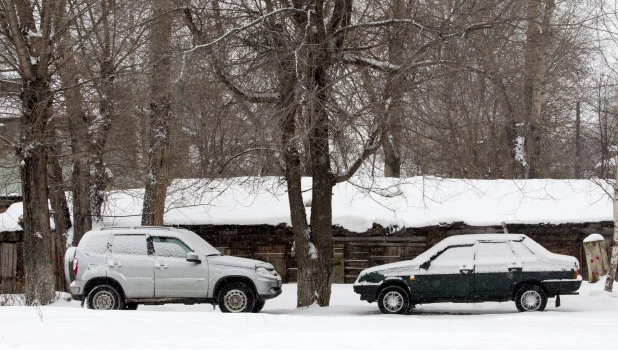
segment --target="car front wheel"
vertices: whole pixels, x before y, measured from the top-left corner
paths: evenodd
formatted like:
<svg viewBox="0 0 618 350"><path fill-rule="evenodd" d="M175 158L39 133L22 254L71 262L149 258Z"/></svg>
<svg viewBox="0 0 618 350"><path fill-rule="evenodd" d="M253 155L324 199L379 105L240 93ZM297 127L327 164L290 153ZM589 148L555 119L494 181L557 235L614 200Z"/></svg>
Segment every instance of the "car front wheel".
<svg viewBox="0 0 618 350"><path fill-rule="evenodd" d="M378 305L381 311L386 314L402 314L409 310L409 297L407 292L404 288L397 286L390 286L383 289L378 298Z"/></svg>
<svg viewBox="0 0 618 350"><path fill-rule="evenodd" d="M100 310L121 310L125 308L124 301L119 292L113 287L109 285L99 285L92 289L92 291L88 294L87 303L87 307L91 309Z"/></svg>
<svg viewBox="0 0 618 350"><path fill-rule="evenodd" d="M265 303L266 301L262 299L257 299L255 303L253 308L251 312L254 313L258 313L262 310L265 305Z"/></svg>
<svg viewBox="0 0 618 350"><path fill-rule="evenodd" d="M250 312L254 309L254 305L256 301L253 291L244 283L238 282L236 283L232 283L224 286L220 294L218 303L222 312L230 312L234 313L245 312Z"/></svg>
<svg viewBox="0 0 618 350"><path fill-rule="evenodd" d="M530 285L521 288L516 295L515 300L517 309L521 312L528 311L542 311L545 309L547 302L547 295L543 289L536 285Z"/></svg>

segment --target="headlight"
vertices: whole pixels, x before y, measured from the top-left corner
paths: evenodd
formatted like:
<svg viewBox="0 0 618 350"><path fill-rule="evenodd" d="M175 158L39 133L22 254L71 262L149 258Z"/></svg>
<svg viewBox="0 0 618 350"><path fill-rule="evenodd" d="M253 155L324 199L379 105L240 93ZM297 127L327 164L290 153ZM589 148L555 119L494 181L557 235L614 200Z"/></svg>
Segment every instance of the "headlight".
<svg viewBox="0 0 618 350"><path fill-rule="evenodd" d="M273 278L278 276L276 271L273 269L274 270L270 270L262 266L258 266L255 271L259 276L267 278Z"/></svg>

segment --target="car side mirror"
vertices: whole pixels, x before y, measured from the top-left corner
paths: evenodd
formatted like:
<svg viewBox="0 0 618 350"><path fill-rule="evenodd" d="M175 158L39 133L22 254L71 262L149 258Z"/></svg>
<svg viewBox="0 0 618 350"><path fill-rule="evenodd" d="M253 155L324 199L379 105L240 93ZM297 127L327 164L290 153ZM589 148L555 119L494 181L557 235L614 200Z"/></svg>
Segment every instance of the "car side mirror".
<svg viewBox="0 0 618 350"><path fill-rule="evenodd" d="M186 259L188 262L201 263L201 260L199 259L199 255L193 252L188 252L186 258Z"/></svg>
<svg viewBox="0 0 618 350"><path fill-rule="evenodd" d="M431 261L429 260L420 265L420 268L427 270L430 267Z"/></svg>

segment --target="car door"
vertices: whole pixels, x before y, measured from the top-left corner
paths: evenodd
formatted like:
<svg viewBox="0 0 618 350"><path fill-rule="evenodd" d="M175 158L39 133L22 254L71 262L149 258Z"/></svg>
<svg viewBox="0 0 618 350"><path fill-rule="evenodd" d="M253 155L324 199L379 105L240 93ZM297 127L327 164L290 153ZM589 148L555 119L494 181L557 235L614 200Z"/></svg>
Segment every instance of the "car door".
<svg viewBox="0 0 618 350"><path fill-rule="evenodd" d="M168 297L184 297L193 298L206 297L208 289L208 264L204 258L200 263L186 261L186 254L193 251L188 245L178 238L174 237L158 236L152 236L152 242L154 249L155 293L155 297L159 298Z"/></svg>
<svg viewBox="0 0 618 350"><path fill-rule="evenodd" d="M475 269L474 280L475 296L480 299L499 299L508 298L511 286L522 278L522 263L520 258L516 256L508 242L504 241L502 242L481 242L477 243L477 249L475 255Z"/></svg>
<svg viewBox="0 0 618 350"><path fill-rule="evenodd" d="M110 256L108 263L109 272L110 276L122 282L126 297L131 298L152 298L154 295L154 280L153 261L151 256L148 252L146 234L114 234L111 241Z"/></svg>
<svg viewBox="0 0 618 350"><path fill-rule="evenodd" d="M413 296L418 296L421 302L423 300L429 301L434 300L465 300L472 296L473 290L474 252L474 247L471 243L470 245L460 245L448 247L423 264L415 275L410 278L410 285Z"/></svg>

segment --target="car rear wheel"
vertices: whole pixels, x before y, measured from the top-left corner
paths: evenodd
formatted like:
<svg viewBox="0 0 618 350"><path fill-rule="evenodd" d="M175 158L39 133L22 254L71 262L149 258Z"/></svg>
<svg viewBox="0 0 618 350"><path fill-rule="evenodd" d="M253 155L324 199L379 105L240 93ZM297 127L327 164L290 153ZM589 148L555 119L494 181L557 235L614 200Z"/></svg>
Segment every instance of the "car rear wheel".
<svg viewBox="0 0 618 350"><path fill-rule="evenodd" d="M378 305L381 311L386 314L403 314L409 310L409 297L407 292L404 288L397 286L389 286L382 291L378 297Z"/></svg>
<svg viewBox="0 0 618 350"><path fill-rule="evenodd" d="M239 282L231 283L223 287L222 291L221 291L218 303L222 312L230 312L234 313L245 312L250 312L253 310L256 299L252 290L245 283Z"/></svg>
<svg viewBox="0 0 618 350"><path fill-rule="evenodd" d="M528 311L542 311L545 309L547 302L547 295L543 289L536 285L530 285L521 288L516 295L515 301L517 309L521 312Z"/></svg>
<svg viewBox="0 0 618 350"><path fill-rule="evenodd" d="M87 307L91 309L100 310L121 310L125 308L124 300L119 292L113 287L109 285L99 285L92 289L88 295L87 302Z"/></svg>

